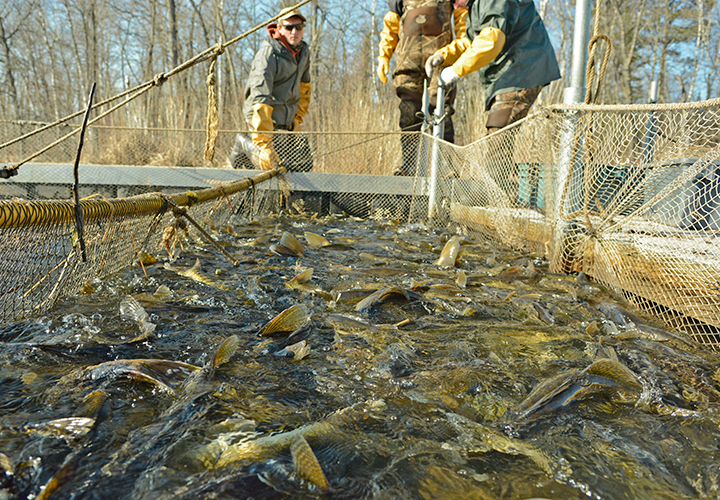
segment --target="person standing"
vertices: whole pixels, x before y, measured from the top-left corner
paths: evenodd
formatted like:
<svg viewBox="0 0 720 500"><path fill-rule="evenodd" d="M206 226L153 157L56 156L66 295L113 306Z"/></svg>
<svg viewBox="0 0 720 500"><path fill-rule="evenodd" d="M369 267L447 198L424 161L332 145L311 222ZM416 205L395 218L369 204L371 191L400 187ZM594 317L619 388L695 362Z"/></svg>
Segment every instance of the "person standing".
<svg viewBox="0 0 720 500"><path fill-rule="evenodd" d="M525 117L538 97L543 87L561 77L555 53L542 19L536 9L533 0L468 0L467 37L454 41L436 52L426 61L426 74L432 74L437 67L445 66L441 73L441 79L451 86L461 78L475 71L479 72L485 95L485 108L488 113L485 125L487 136ZM508 203L520 206L525 204L520 197L518 167L512 160L512 156L517 128L492 140L480 163L487 174L484 190L478 190L476 202L480 204Z"/></svg>
<svg viewBox="0 0 720 500"><path fill-rule="evenodd" d="M244 115L250 129L255 152L256 163L266 171L283 165L288 171L308 171L312 169L312 159L307 137L295 134L270 134L264 133L280 130L299 132L309 107L311 91L309 48L303 37L306 19L298 10L284 9L277 22L267 26L268 37L264 40L254 58L245 89ZM231 157L231 163L236 167L242 146L237 141Z"/></svg>
<svg viewBox="0 0 720 500"><path fill-rule="evenodd" d="M543 22L535 7L533 0L468 0L467 37L455 40L433 54L426 62L426 73L430 76L437 67L445 66L441 73L443 81L450 85L473 71L478 71L485 90L487 116L486 127L488 135L526 116L544 86L561 77L559 67L550 39Z"/></svg>
<svg viewBox="0 0 720 500"><path fill-rule="evenodd" d="M424 69L426 60L438 50L452 42L453 34L458 38L464 36L467 11L464 5L466 0L457 0L454 5L451 0L389 0L389 10L383 19L384 25L380 38L377 74L382 83L387 83L387 76L389 72L389 63L393 53L397 53L396 68L393 74L393 82L397 95L400 99L399 107L400 113L399 125L402 132L421 130L422 117L417 114L421 112L425 78ZM402 134L401 139L402 165L394 171L394 175L414 175L417 161L417 152L418 140L416 134ZM444 139L454 143L454 130L451 117L454 112L453 105L456 90L452 89L446 93L445 109L446 117ZM428 75L432 78L430 84L430 106L434 110L437 91L437 76Z"/></svg>

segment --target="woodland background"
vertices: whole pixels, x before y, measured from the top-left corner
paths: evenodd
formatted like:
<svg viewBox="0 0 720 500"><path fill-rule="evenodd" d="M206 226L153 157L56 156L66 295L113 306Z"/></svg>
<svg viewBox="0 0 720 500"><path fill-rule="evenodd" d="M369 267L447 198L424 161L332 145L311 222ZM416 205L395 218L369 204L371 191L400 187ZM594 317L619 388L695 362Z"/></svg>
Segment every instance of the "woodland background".
<svg viewBox="0 0 720 500"><path fill-rule="evenodd" d="M97 84L95 103L166 72L218 42L225 42L271 18L284 6L279 2L263 3L244 0L4 0L0 5L0 121L48 123L84 108L93 81ZM612 42L610 61L599 92L598 103L647 103L651 80L658 81L659 102L681 102L718 97L720 90L720 7L714 0L608 0L592 5L593 18L599 10L599 33L609 36ZM378 36L388 6L384 0L339 1L335 0L314 0L300 9L309 20L305 35L312 52L313 99L304 129L319 131L397 131L397 102L391 83L382 84L375 75ZM208 63L203 63L168 80L165 84L104 119L106 126L181 129L204 129L206 120ZM242 109L243 89L252 58L266 33L264 28L228 48L218 61L215 73L221 130L245 130ZM561 0L543 0L535 2L551 35L564 78L545 89L541 97L541 104L560 103L570 72L575 4ZM460 81L455 118L458 144L466 144L480 137L483 120L483 90L475 73Z"/></svg>

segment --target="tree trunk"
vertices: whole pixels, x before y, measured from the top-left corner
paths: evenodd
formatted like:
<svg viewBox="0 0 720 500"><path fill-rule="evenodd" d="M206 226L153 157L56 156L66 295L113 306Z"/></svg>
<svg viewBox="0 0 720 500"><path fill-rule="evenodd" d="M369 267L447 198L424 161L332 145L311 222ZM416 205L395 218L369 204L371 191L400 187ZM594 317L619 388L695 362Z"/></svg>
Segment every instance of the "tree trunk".
<svg viewBox="0 0 720 500"><path fill-rule="evenodd" d="M176 5L175 0L168 0L168 9L170 25L169 29L170 33L171 47L171 53L172 67L175 68L179 65L178 42L178 30L176 16Z"/></svg>
<svg viewBox="0 0 720 500"><path fill-rule="evenodd" d="M8 86L8 92L11 103L12 109L9 110L8 116L16 116L20 108L19 107L17 90L13 70L13 65L9 41L9 37L6 33L4 25L4 19L0 16L0 46L2 47L5 64L5 79Z"/></svg>

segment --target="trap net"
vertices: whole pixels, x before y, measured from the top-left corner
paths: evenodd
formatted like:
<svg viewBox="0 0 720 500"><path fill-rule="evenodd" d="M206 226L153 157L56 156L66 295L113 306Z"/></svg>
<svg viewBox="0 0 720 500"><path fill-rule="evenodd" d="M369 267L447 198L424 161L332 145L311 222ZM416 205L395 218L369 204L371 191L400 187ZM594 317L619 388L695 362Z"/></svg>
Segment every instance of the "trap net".
<svg viewBox="0 0 720 500"><path fill-rule="evenodd" d="M714 350L718 347L720 259L717 237L720 226L720 119L717 100L682 105L614 106L585 105L548 107L501 131L461 148L423 133L392 134L376 132L318 133L274 133L283 168L264 173L256 169L234 168L231 153L237 142L236 131L219 131L212 156L206 156L206 131L89 127L78 175L84 226L79 230L72 197L74 145L57 146L18 168L18 176L0 181L0 240L2 244L0 316L5 322L45 311L61 296L80 293L96 279L130 265L142 266L143 259L170 255L185 233L210 244L237 223L282 210L311 214L343 212L356 217L408 221L456 228L489 239L496 244L546 257L554 273L582 272L624 296L631 303ZM8 165L22 160L63 133L49 130L0 150L0 161ZM37 127L34 123L4 123L0 129L3 143ZM413 176L392 175L401 166Z"/></svg>
<svg viewBox="0 0 720 500"><path fill-rule="evenodd" d="M462 149L443 144L441 148L453 151L451 161L440 161L443 196L447 198L451 218L501 244L547 256L553 271L565 273L582 271L625 297L630 303L716 349L720 314L719 306L720 248L717 241L720 229L720 119L719 100L680 105L612 106L581 105L547 108L506 129Z"/></svg>

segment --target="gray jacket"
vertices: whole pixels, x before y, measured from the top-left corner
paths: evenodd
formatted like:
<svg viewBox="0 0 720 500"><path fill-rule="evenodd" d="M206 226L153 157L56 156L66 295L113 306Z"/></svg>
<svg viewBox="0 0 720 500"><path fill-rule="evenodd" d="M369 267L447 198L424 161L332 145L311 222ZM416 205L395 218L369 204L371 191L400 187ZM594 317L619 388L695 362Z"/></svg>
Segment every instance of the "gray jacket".
<svg viewBox="0 0 720 500"><path fill-rule="evenodd" d="M467 36L471 41L484 28L490 26L500 29L506 36L505 46L498 56L488 65L479 70L482 82L485 86L486 109L489 109L492 98L499 94L533 88L537 86L543 86L561 77L555 53L542 20L535 8L533 0L469 0L468 5L469 15L467 25Z"/></svg>
<svg viewBox="0 0 720 500"><path fill-rule="evenodd" d="M260 102L273 107L272 119L275 127L291 127L297 111L301 95L300 82L310 83L309 60L309 49L305 41L301 42L300 53L297 61L293 54L279 41L269 36L262 43L260 49L255 55L245 89L244 115L249 124L253 114L252 106Z"/></svg>

